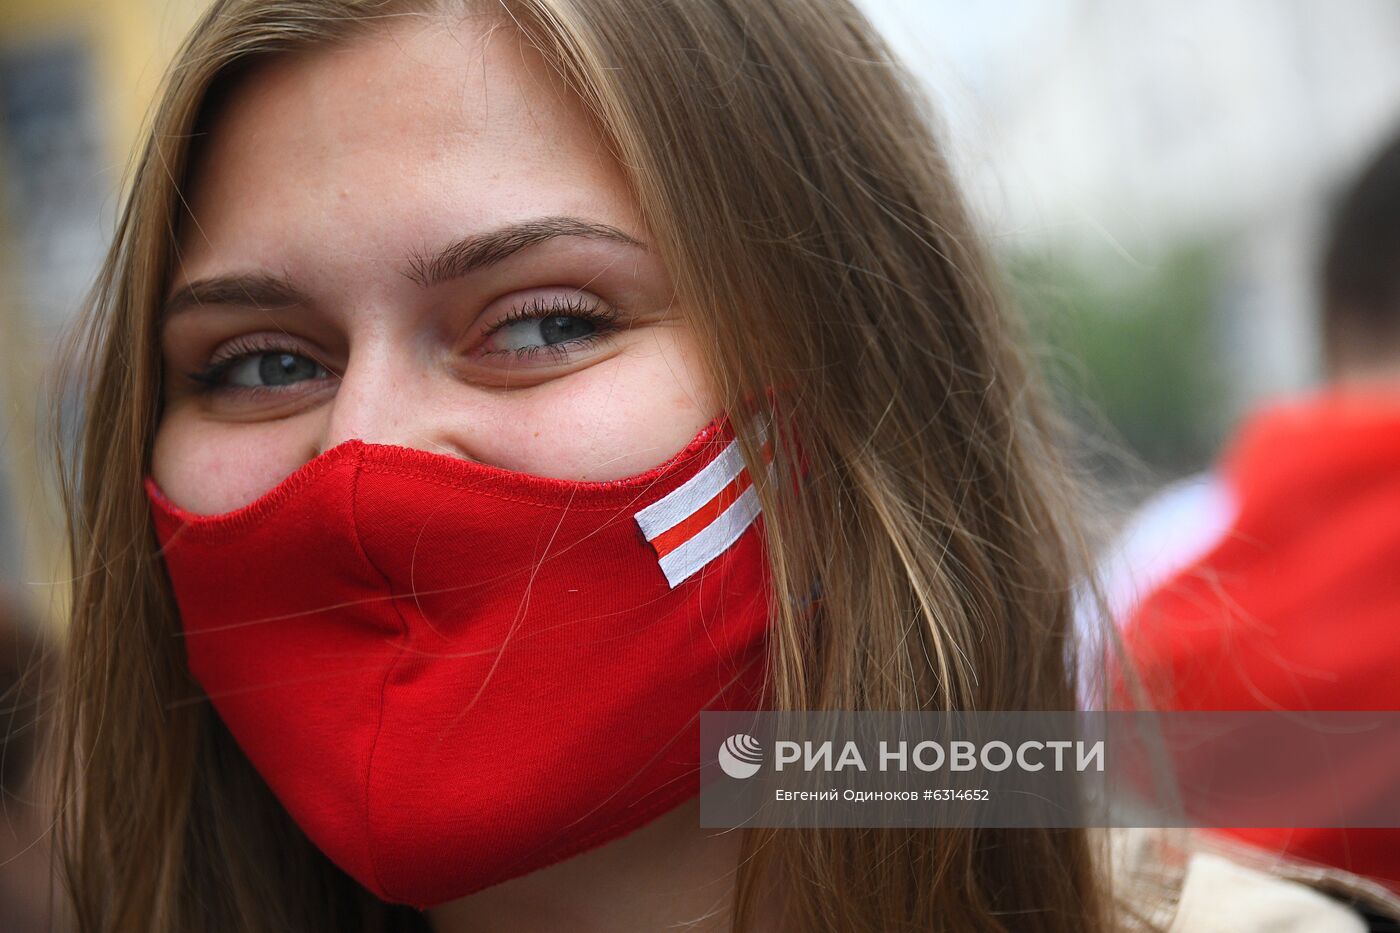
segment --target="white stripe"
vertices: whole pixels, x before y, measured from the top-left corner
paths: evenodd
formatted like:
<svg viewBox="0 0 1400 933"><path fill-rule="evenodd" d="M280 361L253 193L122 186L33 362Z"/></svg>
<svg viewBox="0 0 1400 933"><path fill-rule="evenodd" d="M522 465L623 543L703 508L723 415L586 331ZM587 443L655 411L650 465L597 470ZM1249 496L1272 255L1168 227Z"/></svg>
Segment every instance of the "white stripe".
<svg viewBox="0 0 1400 933"><path fill-rule="evenodd" d="M689 480L661 499L637 512L636 519L648 542L681 522L705 505L729 484L745 467L737 437L714 459ZM766 428L759 427L760 444L766 438Z"/></svg>
<svg viewBox="0 0 1400 933"><path fill-rule="evenodd" d="M713 560L730 547L753 522L761 510L756 489L751 485L742 495L712 522L682 545L661 558L660 565L671 587L675 587Z"/></svg>

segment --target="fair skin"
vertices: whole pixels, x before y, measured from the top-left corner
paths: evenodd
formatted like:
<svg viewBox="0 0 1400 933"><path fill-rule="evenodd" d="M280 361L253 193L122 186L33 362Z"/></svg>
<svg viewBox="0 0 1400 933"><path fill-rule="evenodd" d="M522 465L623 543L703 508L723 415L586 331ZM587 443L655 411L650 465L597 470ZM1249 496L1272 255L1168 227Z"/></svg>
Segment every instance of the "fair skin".
<svg viewBox="0 0 1400 933"><path fill-rule="evenodd" d="M471 20L412 17L341 45L264 64L245 77L214 125L186 194L194 222L185 224L167 299L174 299L161 330L165 403L153 450L152 476L173 502L196 513L228 512L257 498L315 455L351 438L417 448L553 478L605 480L642 472L683 447L717 411L690 324L643 226L635 197L580 107L512 33ZM694 800L627 836L560 863L427 912L435 931L724 929L736 866L738 833L700 829ZM513 225L558 217L575 219L526 228L528 247L468 271L447 262L411 264L462 240ZM218 287L210 279L255 276ZM275 279L283 294L256 289Z"/></svg>

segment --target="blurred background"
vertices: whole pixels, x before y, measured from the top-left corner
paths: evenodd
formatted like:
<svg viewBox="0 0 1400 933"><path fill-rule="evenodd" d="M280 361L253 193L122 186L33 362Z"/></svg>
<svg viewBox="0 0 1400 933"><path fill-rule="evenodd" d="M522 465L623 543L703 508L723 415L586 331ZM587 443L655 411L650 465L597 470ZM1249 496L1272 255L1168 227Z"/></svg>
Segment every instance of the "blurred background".
<svg viewBox="0 0 1400 933"><path fill-rule="evenodd" d="M1115 432L1164 479L1203 467L1241 414L1265 396L1302 387L1321 375L1314 286L1325 209L1334 191L1400 123L1400 5L1386 0L1329 3L1324 0L1009 0L980 4L918 0L867 0L862 4L933 93L947 122L946 137L972 199L1005 259L1028 315L1045 328L1060 361L1060 377L1102 410Z"/></svg>
<svg viewBox="0 0 1400 933"><path fill-rule="evenodd" d="M1047 347L1063 402L1106 444L1087 453L1125 513L1159 486L1207 467L1246 411L1268 396L1309 386L1319 378L1321 360L1314 284L1325 209L1334 190L1400 122L1400 4L1389 0L1006 0L976 4L951 0L859 0L941 107L948 150L1033 326ZM1 642L0 672L19 668L45 631L61 637L65 576L38 400L54 341L89 287L110 234L133 146L165 62L205 3L191 0L0 0L0 475L0 624L19 635ZM0 863L26 847L12 819L0 822ZM0 735L21 736L15 701L0 709ZM0 905L6 884L19 876L0 869Z"/></svg>

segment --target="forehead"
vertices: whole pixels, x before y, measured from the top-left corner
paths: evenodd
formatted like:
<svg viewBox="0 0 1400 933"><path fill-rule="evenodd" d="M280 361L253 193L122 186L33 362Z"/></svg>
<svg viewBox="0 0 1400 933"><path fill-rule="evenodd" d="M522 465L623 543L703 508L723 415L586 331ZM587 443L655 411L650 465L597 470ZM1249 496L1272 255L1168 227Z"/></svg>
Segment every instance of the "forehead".
<svg viewBox="0 0 1400 933"><path fill-rule="evenodd" d="M608 155L581 105L516 32L484 18L413 16L334 45L286 54L255 66L231 90L209 129L185 192L196 223L182 234L182 266L191 278L211 263L287 263L314 247L396 257L409 248L535 213L583 213L628 226L633 207L620 169Z"/></svg>

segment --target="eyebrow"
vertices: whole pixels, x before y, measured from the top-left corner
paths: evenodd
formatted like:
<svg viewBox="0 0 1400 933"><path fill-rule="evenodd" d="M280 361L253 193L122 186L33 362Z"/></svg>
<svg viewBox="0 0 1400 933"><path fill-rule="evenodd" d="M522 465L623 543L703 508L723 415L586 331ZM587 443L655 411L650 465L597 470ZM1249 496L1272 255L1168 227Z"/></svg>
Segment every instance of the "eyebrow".
<svg viewBox="0 0 1400 933"><path fill-rule="evenodd" d="M495 229L466 236L429 255L411 253L402 274L419 286L426 287L463 277L497 263L531 246L560 237L579 237L615 241L646 251L648 246L614 226L569 216L549 216L508 224ZM173 292L161 306L161 321L190 308L206 304L220 304L265 309L281 308L308 303L308 298L285 277L262 272L219 275L190 282Z"/></svg>

